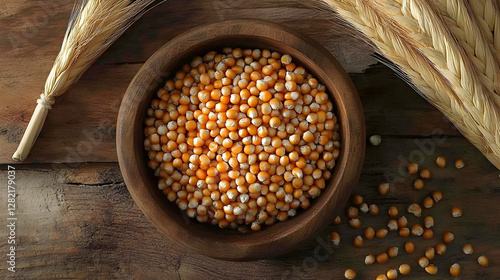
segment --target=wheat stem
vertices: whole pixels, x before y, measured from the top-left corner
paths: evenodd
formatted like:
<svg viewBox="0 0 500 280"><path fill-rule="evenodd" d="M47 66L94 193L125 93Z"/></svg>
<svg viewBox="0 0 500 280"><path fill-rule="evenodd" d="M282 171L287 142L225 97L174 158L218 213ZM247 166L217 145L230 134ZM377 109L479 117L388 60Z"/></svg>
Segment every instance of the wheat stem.
<svg viewBox="0 0 500 280"><path fill-rule="evenodd" d="M54 98L61 95L72 85L77 82L80 77L101 54L134 22L138 19L155 0L78 0L73 10L60 51L47 78L44 89L37 106L18 148L13 156L14 160L24 160L28 155L42 127L48 112L54 102Z"/></svg>

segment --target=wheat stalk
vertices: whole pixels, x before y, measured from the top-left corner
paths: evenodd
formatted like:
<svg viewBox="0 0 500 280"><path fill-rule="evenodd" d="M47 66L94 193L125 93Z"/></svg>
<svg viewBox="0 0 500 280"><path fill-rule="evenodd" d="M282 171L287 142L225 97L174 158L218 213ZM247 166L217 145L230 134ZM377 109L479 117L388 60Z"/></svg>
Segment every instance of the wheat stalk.
<svg viewBox="0 0 500 280"><path fill-rule="evenodd" d="M14 160L24 160L28 155L41 130L49 110L55 101L55 97L62 95L72 85L77 82L80 77L101 54L134 22L147 11L147 8L156 0L80 0L75 3L63 41L60 52L56 58L45 84L44 90L37 101L37 105L17 150L13 156Z"/></svg>
<svg viewBox="0 0 500 280"><path fill-rule="evenodd" d="M427 3L420 1L402 1L398 2L381 0L377 3L364 0L322 0L337 11L340 17L363 33L378 49L380 53L397 65L398 69L404 73L418 91L447 116L478 149L486 155L491 162L500 168L500 133L498 108L480 81L480 76L476 71L466 53L458 44Z"/></svg>

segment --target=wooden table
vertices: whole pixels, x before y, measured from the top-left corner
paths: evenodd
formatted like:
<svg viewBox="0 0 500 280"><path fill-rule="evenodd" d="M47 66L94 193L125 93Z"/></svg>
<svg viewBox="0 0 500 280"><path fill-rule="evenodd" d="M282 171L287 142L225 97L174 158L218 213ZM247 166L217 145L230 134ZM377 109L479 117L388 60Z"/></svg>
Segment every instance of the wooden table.
<svg viewBox="0 0 500 280"><path fill-rule="evenodd" d="M429 279L428 275L415 263L426 248L440 242L443 231L452 231L456 237L444 256L438 256L432 261L440 268L436 279L450 278L448 271L450 265L458 261L462 266L462 279L500 279L500 222L496 209L500 201L499 172L461 135L447 119L384 66L367 67L375 62L368 47L335 22L330 12L316 10L303 2L246 0L184 1L169 1L151 11L132 27L91 67L78 84L58 99L28 160L20 165L10 159L29 120L46 77L59 50L73 2L64 0L44 1L13 0L3 2L0 14L0 85L2 89L0 119L0 181L2 185L0 220L2 231L0 277L11 279L264 279L342 279L346 268L355 268L359 279L374 279L377 275L406 262L412 266L411 279ZM156 49L175 36L197 25L233 18L256 18L280 23L304 33L328 48L348 70L359 92L365 110L367 135L378 134L382 136L382 144L377 147L368 145L362 176L355 192L364 196L366 202L378 204L382 214L376 217L363 214L361 229L348 228L344 214L341 226L329 225L316 239L302 245L293 252L279 258L239 263L212 259L190 252L165 237L152 226L133 202L123 182L117 162L115 143L115 123L121 98L129 82L144 62ZM405 208L411 202L419 202L432 191L441 189L445 198L431 209L424 211L424 215L433 215L436 221L434 241L413 237L405 239L392 232L384 240L365 240L362 248L354 249L350 241L367 226L386 227L388 206L395 205L408 217ZM16 168L16 273L7 272L8 235L7 188L8 164ZM425 182L424 190L417 192L411 189L414 176L400 175L399 170L408 160L423 161L422 165L431 169L434 178ZM400 246L400 255L384 264L364 265L364 256L384 252L390 246ZM441 170L433 162L438 155L445 155L449 163L462 156L467 166L460 171L450 165ZM377 184L387 180L393 180L389 194L382 197L376 193ZM331 231L337 231L342 235L341 247L333 248L328 238ZM416 251L412 255L406 254L401 247L407 239L416 242ZM490 267L482 269L475 260L481 254L489 255ZM475 249L473 256L466 256L460 250L465 241L472 243ZM461 218L451 218L451 206L462 206L464 214ZM411 224L422 221L416 218L408 218Z"/></svg>

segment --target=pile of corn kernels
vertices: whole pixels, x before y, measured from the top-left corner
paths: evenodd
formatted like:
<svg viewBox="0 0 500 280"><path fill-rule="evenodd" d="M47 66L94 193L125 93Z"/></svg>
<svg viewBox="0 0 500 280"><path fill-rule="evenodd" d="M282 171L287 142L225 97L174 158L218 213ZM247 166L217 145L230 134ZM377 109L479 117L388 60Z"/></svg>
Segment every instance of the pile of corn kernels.
<svg viewBox="0 0 500 280"><path fill-rule="evenodd" d="M159 179L158 186L171 202L175 202L189 217L224 228L229 227L245 231L249 225L252 230L260 230L262 225L271 225L277 221L284 221L297 214L298 208L307 209L310 205L310 200L318 196L325 187L340 151L339 125L333 112L334 106L321 83L302 67L293 63L291 55L256 49L224 48L221 53L213 51L202 57L195 57L190 64L186 64L158 92L147 111L144 146L149 156L148 166L154 170Z"/></svg>

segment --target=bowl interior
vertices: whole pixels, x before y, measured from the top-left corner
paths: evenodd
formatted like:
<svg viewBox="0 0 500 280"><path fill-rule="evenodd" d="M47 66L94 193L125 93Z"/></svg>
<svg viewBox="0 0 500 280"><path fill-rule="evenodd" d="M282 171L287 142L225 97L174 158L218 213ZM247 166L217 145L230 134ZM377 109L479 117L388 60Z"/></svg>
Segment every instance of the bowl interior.
<svg viewBox="0 0 500 280"><path fill-rule="evenodd" d="M285 29L272 24L264 24L251 21L233 21L222 24L204 26L193 30L169 42L150 58L141 69L131 83L123 100L118 121L117 143L120 166L128 188L135 201L151 222L173 239L203 254L224 259L252 259L277 255L287 251L297 244L311 237L325 226L328 221L332 221L336 210L344 204L359 177L364 153L364 123L361 106L356 92L348 76L335 59L323 48L303 36L299 37ZM331 178L320 196L311 201L311 207L305 211L301 211L294 217L284 222L280 222L256 232L241 233L235 230L220 229L216 226L201 223L189 218L157 188L157 179L147 165L147 155L143 147L144 138L143 131L146 110L157 91L185 63L189 63L194 56L202 56L210 50L220 50L224 47L257 48L291 54L296 64L301 65L327 87L329 95L333 102L340 127L341 141L341 151Z"/></svg>

